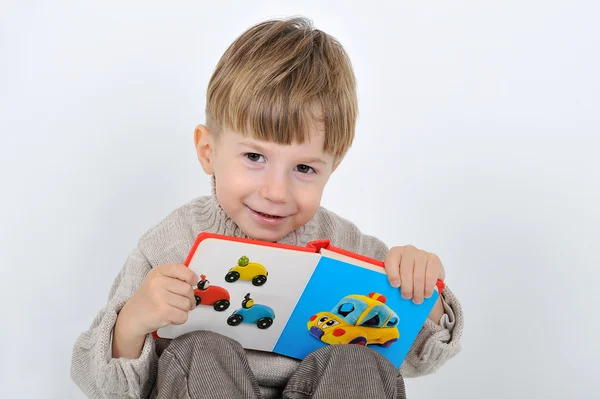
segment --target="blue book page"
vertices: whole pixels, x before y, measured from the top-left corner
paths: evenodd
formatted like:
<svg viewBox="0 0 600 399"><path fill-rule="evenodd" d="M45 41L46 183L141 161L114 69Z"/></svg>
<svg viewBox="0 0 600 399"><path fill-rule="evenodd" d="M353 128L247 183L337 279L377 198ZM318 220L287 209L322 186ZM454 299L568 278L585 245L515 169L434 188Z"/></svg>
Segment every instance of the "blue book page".
<svg viewBox="0 0 600 399"><path fill-rule="evenodd" d="M400 290L390 285L384 270L378 271L326 257L322 257L297 303L274 348L274 352L295 358L302 359L312 352L327 345L344 344L354 344L365 345L381 353L395 366L399 368L437 299L439 294L436 289L432 296L419 305L402 298Z"/></svg>

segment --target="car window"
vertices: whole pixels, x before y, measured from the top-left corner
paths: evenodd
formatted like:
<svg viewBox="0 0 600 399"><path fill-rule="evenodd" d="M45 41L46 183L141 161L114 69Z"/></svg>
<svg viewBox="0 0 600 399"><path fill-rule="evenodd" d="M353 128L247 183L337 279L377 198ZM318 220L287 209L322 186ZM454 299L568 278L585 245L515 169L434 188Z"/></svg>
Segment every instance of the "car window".
<svg viewBox="0 0 600 399"><path fill-rule="evenodd" d="M345 317L355 309L354 305L350 303L342 303L338 308L338 314Z"/></svg>
<svg viewBox="0 0 600 399"><path fill-rule="evenodd" d="M368 319L367 319L360 324L364 326L374 327L378 326L380 323L380 319L379 314L376 314L374 315Z"/></svg>
<svg viewBox="0 0 600 399"><path fill-rule="evenodd" d="M362 319L361 325L365 326L374 327L382 327L385 322L390 317L391 311L387 306L382 304L383 305L378 305L373 307L366 313Z"/></svg>
<svg viewBox="0 0 600 399"><path fill-rule="evenodd" d="M386 323L386 327L392 327L397 325L399 321L399 318L396 316L392 316L388 322Z"/></svg>
<svg viewBox="0 0 600 399"><path fill-rule="evenodd" d="M349 297L344 297L330 312L337 315L343 319L349 324L356 325L360 316L369 306L362 300L357 298Z"/></svg>

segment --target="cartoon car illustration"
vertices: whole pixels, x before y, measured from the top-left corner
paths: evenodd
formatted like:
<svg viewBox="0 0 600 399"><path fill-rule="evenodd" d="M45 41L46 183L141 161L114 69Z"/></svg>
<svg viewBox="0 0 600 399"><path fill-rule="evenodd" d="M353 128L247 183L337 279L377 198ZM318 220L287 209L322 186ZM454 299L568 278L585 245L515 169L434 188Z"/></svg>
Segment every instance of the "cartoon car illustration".
<svg viewBox="0 0 600 399"><path fill-rule="evenodd" d="M230 295L226 289L218 286L211 286L205 275L203 273L200 280L197 285L197 287L194 291L194 295L196 300L196 306L203 305L213 306L214 310L219 311L223 311L229 308L230 304Z"/></svg>
<svg viewBox="0 0 600 399"><path fill-rule="evenodd" d="M391 345L399 339L400 335L398 328L399 317L390 307L385 304L386 299L383 295L371 292L368 296L351 294L345 297L329 312L321 312L311 316L307 326L310 334L328 344L350 344L367 345L374 344L384 347Z"/></svg>
<svg viewBox="0 0 600 399"><path fill-rule="evenodd" d="M275 316L274 310L265 305L259 304L255 304L253 299L250 297L250 293L246 294L242 303L242 308L235 311L232 315L228 317L227 322L230 326L237 326L243 322L248 323L255 323L259 329L268 329L273 323Z"/></svg>
<svg viewBox="0 0 600 399"><path fill-rule="evenodd" d="M242 256L238 261L236 266L230 269L226 275L225 280L230 283L232 283L240 279L251 281L254 286L261 286L265 284L267 280L268 273L265 267L258 263L249 262L248 257Z"/></svg>

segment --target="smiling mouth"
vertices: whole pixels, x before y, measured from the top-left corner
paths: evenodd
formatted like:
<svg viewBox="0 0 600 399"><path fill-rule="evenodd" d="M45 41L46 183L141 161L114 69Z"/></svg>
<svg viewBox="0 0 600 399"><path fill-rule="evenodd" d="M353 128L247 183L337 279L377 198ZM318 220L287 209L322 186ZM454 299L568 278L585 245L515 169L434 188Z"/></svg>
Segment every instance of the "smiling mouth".
<svg viewBox="0 0 600 399"><path fill-rule="evenodd" d="M252 208L249 207L250 210L259 215L267 218L274 219L281 219L285 217L283 216L281 216L269 214L257 211Z"/></svg>
<svg viewBox="0 0 600 399"><path fill-rule="evenodd" d="M282 218L281 216L273 215L268 214L260 212L257 211L258 214L265 217L277 219L275 218Z"/></svg>

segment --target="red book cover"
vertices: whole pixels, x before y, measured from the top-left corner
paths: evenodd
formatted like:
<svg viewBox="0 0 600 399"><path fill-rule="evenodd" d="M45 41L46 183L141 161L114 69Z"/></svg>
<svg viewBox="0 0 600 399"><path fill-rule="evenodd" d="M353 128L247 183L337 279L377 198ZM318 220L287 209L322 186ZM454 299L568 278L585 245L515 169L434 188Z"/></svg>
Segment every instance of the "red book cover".
<svg viewBox="0 0 600 399"><path fill-rule="evenodd" d="M443 281L438 281L434 295L418 305L401 297L400 290L389 285L383 262L332 246L328 240L314 241L303 247L264 242L206 233L200 233L184 263L199 276L199 283L194 289L197 306L189 313L187 322L182 325L171 325L155 331L154 336L171 339L194 330L208 330L225 335L240 342L244 348L273 352L300 359L323 345L352 344L367 345L380 352L399 368L443 288Z"/></svg>

